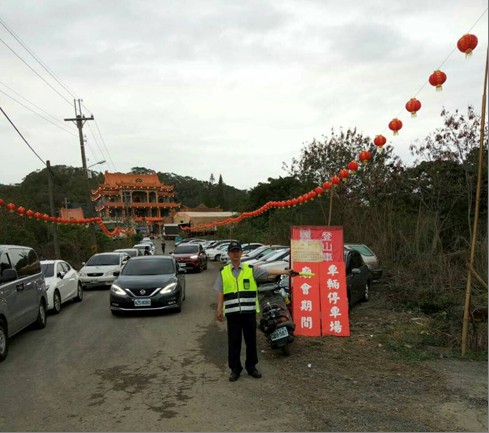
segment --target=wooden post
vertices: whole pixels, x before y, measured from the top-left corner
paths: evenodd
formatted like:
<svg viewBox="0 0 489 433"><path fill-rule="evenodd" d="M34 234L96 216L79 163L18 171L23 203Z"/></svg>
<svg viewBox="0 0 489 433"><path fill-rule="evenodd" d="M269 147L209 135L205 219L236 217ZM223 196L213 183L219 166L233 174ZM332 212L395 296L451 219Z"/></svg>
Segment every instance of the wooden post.
<svg viewBox="0 0 489 433"><path fill-rule="evenodd" d="M481 185L483 162L484 133L485 125L486 101L486 95L488 68L488 53L486 50L486 62L481 114L480 139L479 159L475 206L475 210L470 257L467 280L465 301L463 323L461 347L461 355L465 357L467 345L468 325L470 315L471 291L472 279L472 270L475 257L478 226L479 209Z"/></svg>
<svg viewBox="0 0 489 433"><path fill-rule="evenodd" d="M330 191L329 208L328 225L329 226L331 226L332 213L333 197L333 193L334 187L331 187Z"/></svg>

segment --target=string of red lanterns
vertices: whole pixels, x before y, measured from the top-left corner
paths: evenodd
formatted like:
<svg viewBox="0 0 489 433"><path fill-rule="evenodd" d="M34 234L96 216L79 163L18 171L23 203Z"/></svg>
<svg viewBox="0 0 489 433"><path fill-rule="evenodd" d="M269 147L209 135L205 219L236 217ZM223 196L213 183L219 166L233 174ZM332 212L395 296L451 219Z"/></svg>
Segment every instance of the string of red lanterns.
<svg viewBox="0 0 489 433"><path fill-rule="evenodd" d="M110 237L112 237L121 234L126 234L130 235L134 233L134 229L123 229L117 226L111 231L104 225L102 218L98 217L78 219L70 218L71 219L51 216L47 214L42 214L39 212L35 212L30 209L26 211L23 206L17 206L13 203L10 202L5 206L9 213L16 213L22 217L26 216L30 219L34 219L48 223L84 225L97 223L105 234ZM4 206L4 200L0 198L0 207Z"/></svg>

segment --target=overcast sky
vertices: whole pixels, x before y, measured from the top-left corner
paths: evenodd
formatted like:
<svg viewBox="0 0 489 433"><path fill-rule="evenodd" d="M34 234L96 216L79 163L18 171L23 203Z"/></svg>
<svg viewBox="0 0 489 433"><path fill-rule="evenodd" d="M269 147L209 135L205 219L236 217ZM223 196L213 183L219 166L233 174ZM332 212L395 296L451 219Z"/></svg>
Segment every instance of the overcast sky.
<svg viewBox="0 0 489 433"><path fill-rule="evenodd" d="M442 125L441 108L464 110L471 103L480 114L487 38L488 20L486 0L389 0L274 0L17 0L0 2L0 105L39 156L55 165L82 166L77 127L62 119L74 117L73 97L83 99L83 113L96 119L85 123L87 165L107 160L93 169L126 172L135 166L208 180L221 174L225 183L245 190L272 177L286 176L281 163L290 163L307 143L343 128L355 127L370 138L383 132L404 162L410 164L409 143L421 139ZM0 184L19 183L29 173L44 167L0 112ZM470 60L456 49L458 39L469 31L479 37L479 44ZM429 75L439 67L449 76L440 93L427 83ZM414 95L424 104L414 120L403 106ZM397 115L405 126L395 138L386 125ZM58 78L62 86L39 65L8 29ZM18 103L42 115L47 121Z"/></svg>

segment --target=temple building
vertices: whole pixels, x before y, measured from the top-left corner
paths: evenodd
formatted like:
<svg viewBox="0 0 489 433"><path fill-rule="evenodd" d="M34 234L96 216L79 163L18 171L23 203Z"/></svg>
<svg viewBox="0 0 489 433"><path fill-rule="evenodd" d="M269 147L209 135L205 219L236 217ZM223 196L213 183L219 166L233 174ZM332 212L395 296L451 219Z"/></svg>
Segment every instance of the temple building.
<svg viewBox="0 0 489 433"><path fill-rule="evenodd" d="M133 174L111 173L105 171L104 176L104 181L96 190L92 190L92 199L97 213L104 221L130 224L134 222L139 229L156 234L162 234L163 224L173 222L173 215L180 206L175 200L174 186L166 185L161 183L156 173L152 174Z"/></svg>

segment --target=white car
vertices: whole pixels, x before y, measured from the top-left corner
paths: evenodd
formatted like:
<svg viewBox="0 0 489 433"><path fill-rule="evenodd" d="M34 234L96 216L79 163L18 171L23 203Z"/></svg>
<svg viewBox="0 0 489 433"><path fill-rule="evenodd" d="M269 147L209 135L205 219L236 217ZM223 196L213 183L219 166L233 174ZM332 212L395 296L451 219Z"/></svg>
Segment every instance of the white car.
<svg viewBox="0 0 489 433"><path fill-rule="evenodd" d="M152 249L152 245L148 243L141 243L133 246L133 249L137 249L140 253L140 255L145 255L145 250L148 246L149 247L150 253L150 255L154 255L154 244Z"/></svg>
<svg viewBox="0 0 489 433"><path fill-rule="evenodd" d="M143 238L140 243L141 244L148 245L150 246L151 254L154 255L155 253L155 245L153 241L151 239L147 238Z"/></svg>
<svg viewBox="0 0 489 433"><path fill-rule="evenodd" d="M40 262L41 264L41 270L44 275L46 284L48 303L48 310L52 310L56 314L60 312L62 304L70 300L77 302L83 301L83 291L78 272L67 262L62 260L44 260Z"/></svg>
<svg viewBox="0 0 489 433"><path fill-rule="evenodd" d="M208 258L210 260L216 261L220 261L221 256L226 255L227 255L227 248L229 244L230 243L225 243L220 245L216 248L212 248L208 249L205 250Z"/></svg>
<svg viewBox="0 0 489 433"><path fill-rule="evenodd" d="M99 253L92 256L83 266L79 272L80 280L84 289L89 287L104 286L109 289L116 278L117 278L114 272L120 272L129 258L131 257L126 253L111 252L109 253Z"/></svg>

